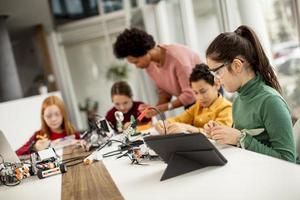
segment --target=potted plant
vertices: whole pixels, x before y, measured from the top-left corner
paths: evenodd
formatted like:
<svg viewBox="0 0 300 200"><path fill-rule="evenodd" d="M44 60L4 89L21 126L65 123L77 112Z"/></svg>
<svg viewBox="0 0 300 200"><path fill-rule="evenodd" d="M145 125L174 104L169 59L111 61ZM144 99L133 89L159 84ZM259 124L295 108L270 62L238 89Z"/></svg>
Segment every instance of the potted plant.
<svg viewBox="0 0 300 200"><path fill-rule="evenodd" d="M45 75L40 73L41 74L37 74L34 78L33 81L34 85L36 85L40 94L47 94L48 90L47 83L47 79L46 81Z"/></svg>
<svg viewBox="0 0 300 200"><path fill-rule="evenodd" d="M128 74L129 70L127 64L112 64L109 69L108 69L106 73L106 77L108 80L112 80L114 82L119 80L123 80L128 78Z"/></svg>

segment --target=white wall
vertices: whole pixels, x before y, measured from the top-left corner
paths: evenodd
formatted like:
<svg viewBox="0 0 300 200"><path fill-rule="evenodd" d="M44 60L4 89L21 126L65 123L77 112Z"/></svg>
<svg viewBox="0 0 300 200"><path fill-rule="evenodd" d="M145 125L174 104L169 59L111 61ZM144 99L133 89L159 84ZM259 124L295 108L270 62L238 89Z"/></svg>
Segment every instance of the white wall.
<svg viewBox="0 0 300 200"><path fill-rule="evenodd" d="M50 93L46 95L42 95L34 96L17 100L0 103L0 131L1 129L14 150L16 150L28 140L32 136L35 131L39 130L41 126L40 115L40 111L42 103L45 98L50 95L55 95L61 97L61 92L53 92L55 93Z"/></svg>
<svg viewBox="0 0 300 200"><path fill-rule="evenodd" d="M48 43L50 56L53 63L53 68L54 74L56 78L56 81L64 99L68 112L71 122L75 125L78 130L82 130L83 128L83 124L80 115L78 107L78 103L75 94L74 89L71 78L70 71L68 67L64 49L59 45L60 38L57 33L53 32L51 32L51 33L47 35L47 41Z"/></svg>
<svg viewBox="0 0 300 200"><path fill-rule="evenodd" d="M198 44L199 50L197 53L199 54L202 61L206 63L206 55L205 53L208 46L213 40L220 32L218 24L218 20L216 16L212 15L205 17L196 19L197 25L198 40L199 42Z"/></svg>

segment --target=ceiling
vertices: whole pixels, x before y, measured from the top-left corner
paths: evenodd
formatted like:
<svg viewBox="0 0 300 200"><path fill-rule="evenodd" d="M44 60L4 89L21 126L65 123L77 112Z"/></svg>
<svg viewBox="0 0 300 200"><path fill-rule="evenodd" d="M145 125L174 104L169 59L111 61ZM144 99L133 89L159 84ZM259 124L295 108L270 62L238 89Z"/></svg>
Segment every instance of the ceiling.
<svg viewBox="0 0 300 200"><path fill-rule="evenodd" d="M43 24L46 31L48 32L52 30L52 20L48 3L48 0L0 0L0 15L8 15L8 19L6 21L7 27L9 32L13 34L21 30L26 29L35 25Z"/></svg>

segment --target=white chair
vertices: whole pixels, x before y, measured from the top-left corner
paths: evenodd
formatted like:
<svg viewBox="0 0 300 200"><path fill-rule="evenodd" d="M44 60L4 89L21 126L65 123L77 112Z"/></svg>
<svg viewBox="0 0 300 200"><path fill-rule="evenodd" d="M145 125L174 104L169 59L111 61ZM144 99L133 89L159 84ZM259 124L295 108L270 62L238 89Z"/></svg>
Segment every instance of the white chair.
<svg viewBox="0 0 300 200"><path fill-rule="evenodd" d="M293 127L293 131L296 148L296 152L298 157L298 163L300 160L300 156L299 158L300 154L300 117L296 122Z"/></svg>

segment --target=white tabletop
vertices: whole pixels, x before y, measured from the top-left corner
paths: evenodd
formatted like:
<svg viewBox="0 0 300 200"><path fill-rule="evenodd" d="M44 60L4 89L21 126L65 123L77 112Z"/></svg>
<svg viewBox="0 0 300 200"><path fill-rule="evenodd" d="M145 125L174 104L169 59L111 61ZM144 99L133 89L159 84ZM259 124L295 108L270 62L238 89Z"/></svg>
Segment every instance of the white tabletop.
<svg viewBox="0 0 300 200"><path fill-rule="evenodd" d="M300 166L281 160L260 154L237 148L228 146L224 147L217 146L228 162L225 166L209 167L198 170L169 179L161 182L160 179L167 165L161 161L152 161L147 165L131 165L129 159L125 157L119 159L111 158L107 158L103 160L106 167L118 188L125 199L150 199L152 200L159 199L227 199L278 200L300 200ZM23 181L19 186L12 187L0 186L0 200L21 199L46 199L57 200L61 198L61 175L57 175L42 180L32 177ZM100 153L103 153L111 150L116 147L109 147Z"/></svg>
<svg viewBox="0 0 300 200"><path fill-rule="evenodd" d="M26 179L22 180L22 181L19 185L10 187L1 185L0 188L0 200L34 200L38 199L45 200L57 200L61 199L61 175L54 175L56 176L52 176L45 179L40 179L37 177L30 177Z"/></svg>
<svg viewBox="0 0 300 200"><path fill-rule="evenodd" d="M115 183L125 199L197 199L250 199L254 200L261 199L280 200L284 199L293 200L300 200L300 166L291 163L267 156L230 146L217 146L220 151L226 158L228 162L225 166L209 167L198 170L169 179L161 182L160 179L166 166L162 161L150 161L148 166L131 165L129 158L115 159L105 159L104 162Z"/></svg>
<svg viewBox="0 0 300 200"><path fill-rule="evenodd" d="M34 200L38 199L47 200L60 200L61 198L61 188L62 176L63 175L60 174L53 176L44 179L40 179L36 176L33 176L22 180L20 184L16 186L8 186L0 185L0 200ZM62 150L58 150L57 152L60 156L62 154Z"/></svg>

